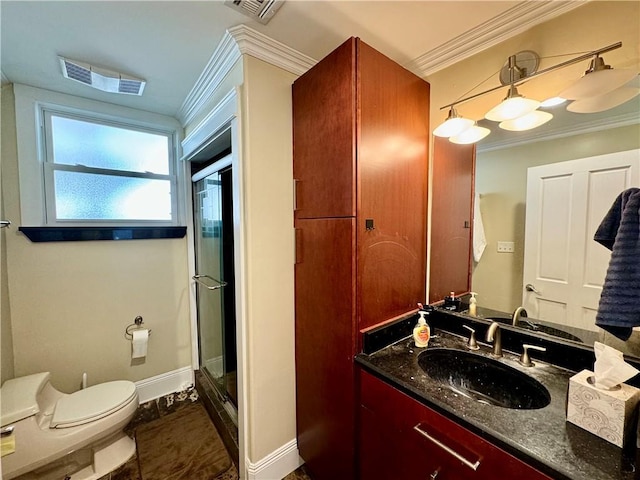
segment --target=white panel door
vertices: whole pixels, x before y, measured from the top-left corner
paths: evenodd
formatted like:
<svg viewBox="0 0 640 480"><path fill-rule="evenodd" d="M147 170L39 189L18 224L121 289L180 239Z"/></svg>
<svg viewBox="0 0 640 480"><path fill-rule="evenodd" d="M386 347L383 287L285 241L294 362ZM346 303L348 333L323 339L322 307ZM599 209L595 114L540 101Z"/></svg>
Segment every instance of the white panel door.
<svg viewBox="0 0 640 480"><path fill-rule="evenodd" d="M523 279L523 305L531 317L556 323L591 330L599 330L595 325L595 317L604 280L610 257L610 251L593 240L594 233L616 198L625 189L640 185L640 150L633 150L529 168L527 182L524 270ZM533 286L535 290L527 289L527 285Z"/></svg>

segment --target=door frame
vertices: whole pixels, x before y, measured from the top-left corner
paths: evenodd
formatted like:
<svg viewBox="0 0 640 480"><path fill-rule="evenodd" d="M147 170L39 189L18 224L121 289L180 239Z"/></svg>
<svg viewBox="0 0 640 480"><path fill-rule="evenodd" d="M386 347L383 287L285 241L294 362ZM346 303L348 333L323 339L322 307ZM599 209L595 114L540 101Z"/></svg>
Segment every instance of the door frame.
<svg viewBox="0 0 640 480"><path fill-rule="evenodd" d="M247 426L247 395L245 366L247 362L246 314L247 306L245 245L246 237L244 222L244 188L242 182L243 175L241 143L240 88L235 86L221 100L182 142L183 152L182 160L184 169L188 172L188 162L203 153L224 135L230 132L231 146L231 154L223 159L225 165L216 164L216 170L232 165L234 249L236 324L238 403L237 407L238 419L239 477L245 478ZM192 369L199 369L199 353L197 319L196 286L192 278L195 274L195 239L193 209L187 208L188 271L189 300L191 327L191 347ZM187 205L191 206L193 201L192 177L188 173L184 178Z"/></svg>

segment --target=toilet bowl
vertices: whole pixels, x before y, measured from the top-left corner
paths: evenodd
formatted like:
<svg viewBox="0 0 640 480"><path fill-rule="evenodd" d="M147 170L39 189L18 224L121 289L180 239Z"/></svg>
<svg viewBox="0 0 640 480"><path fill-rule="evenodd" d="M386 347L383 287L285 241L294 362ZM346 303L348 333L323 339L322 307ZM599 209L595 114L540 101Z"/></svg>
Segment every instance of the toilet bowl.
<svg viewBox="0 0 640 480"><path fill-rule="evenodd" d="M1 457L2 478L9 480L20 476L20 480L48 480L68 478L72 480L91 480L98 479L127 461L135 452L135 442L122 431L133 417L138 407L138 396L134 383L127 381L113 381L100 384L69 394L58 391L50 384L50 373L46 372L8 380L0 388L1 409L0 417L2 428L13 425L15 438L15 452Z"/></svg>

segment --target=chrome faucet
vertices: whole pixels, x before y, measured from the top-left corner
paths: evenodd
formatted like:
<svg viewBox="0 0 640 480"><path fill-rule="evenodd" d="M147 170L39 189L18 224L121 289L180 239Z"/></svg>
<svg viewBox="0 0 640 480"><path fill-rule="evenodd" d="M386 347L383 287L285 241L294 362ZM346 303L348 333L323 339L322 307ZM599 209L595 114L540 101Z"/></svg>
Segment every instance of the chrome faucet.
<svg viewBox="0 0 640 480"><path fill-rule="evenodd" d="M512 325L516 327L521 318L527 318L528 314L524 307L520 306L514 312L512 316Z"/></svg>
<svg viewBox="0 0 640 480"><path fill-rule="evenodd" d="M493 342L493 350L492 355L495 357L502 357L503 355L502 351L501 336L501 331L500 326L498 322L492 322L492 323L487 330L485 338L486 342Z"/></svg>

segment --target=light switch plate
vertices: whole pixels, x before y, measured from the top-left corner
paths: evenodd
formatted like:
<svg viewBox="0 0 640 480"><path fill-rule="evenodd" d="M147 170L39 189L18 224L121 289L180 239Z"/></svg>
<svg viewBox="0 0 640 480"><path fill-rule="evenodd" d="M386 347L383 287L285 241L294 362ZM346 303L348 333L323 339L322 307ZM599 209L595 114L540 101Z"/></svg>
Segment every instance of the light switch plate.
<svg viewBox="0 0 640 480"><path fill-rule="evenodd" d="M497 252L502 253L513 253L514 251L514 242L506 241L498 241L497 244Z"/></svg>

